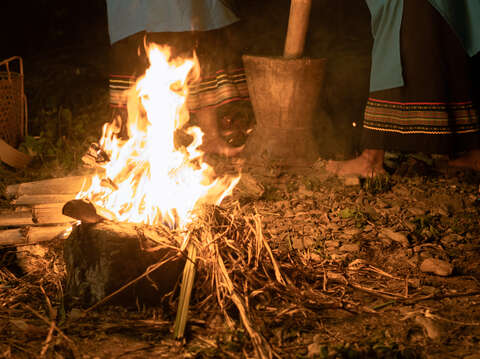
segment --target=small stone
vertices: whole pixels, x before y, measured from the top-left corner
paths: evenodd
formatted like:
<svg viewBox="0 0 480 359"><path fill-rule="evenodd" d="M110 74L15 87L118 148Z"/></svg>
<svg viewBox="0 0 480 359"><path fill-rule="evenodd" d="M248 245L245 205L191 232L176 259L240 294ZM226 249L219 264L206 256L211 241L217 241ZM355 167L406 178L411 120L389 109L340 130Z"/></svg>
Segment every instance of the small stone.
<svg viewBox="0 0 480 359"><path fill-rule="evenodd" d="M308 356L309 358L313 358L324 357L320 355L323 355L324 353L328 353L328 350L326 346L316 342L315 342L307 346L308 352Z"/></svg>
<svg viewBox="0 0 480 359"><path fill-rule="evenodd" d="M415 321L417 324L422 326L424 330L426 335L431 339L434 340L438 340L442 335L442 331L439 327L432 319L419 316L415 317Z"/></svg>
<svg viewBox="0 0 480 359"><path fill-rule="evenodd" d="M324 242L326 247L329 248L338 248L340 246L340 242L335 240L327 240Z"/></svg>
<svg viewBox="0 0 480 359"><path fill-rule="evenodd" d="M357 252L360 250L360 246L357 244L343 244L339 249L339 251L345 252L349 252L352 253Z"/></svg>
<svg viewBox="0 0 480 359"><path fill-rule="evenodd" d="M312 197L313 195L313 191L307 190L305 186L303 184L299 186L298 191L297 191L300 196L307 197Z"/></svg>
<svg viewBox="0 0 480 359"><path fill-rule="evenodd" d="M379 233L394 241L399 243L404 247L408 247L409 245L409 241L406 235L400 232L396 232L390 229L386 228L385 228Z"/></svg>
<svg viewBox="0 0 480 359"><path fill-rule="evenodd" d="M298 249L296 250L301 250L312 247L315 243L313 239L307 238L297 237L292 240L292 244L293 248Z"/></svg>
<svg viewBox="0 0 480 359"><path fill-rule="evenodd" d="M360 181L359 177L355 176L346 176L348 177L344 177L343 181L345 186L355 186L360 185Z"/></svg>
<svg viewBox="0 0 480 359"><path fill-rule="evenodd" d="M460 235L453 233L446 236L445 236L441 239L441 243L446 246L449 245L451 245L463 242L464 238Z"/></svg>
<svg viewBox="0 0 480 359"><path fill-rule="evenodd" d="M235 188L235 192L238 192L241 197L245 197L258 199L263 195L265 191L264 186L260 183L252 176L247 173L243 173L241 177L239 182Z"/></svg>
<svg viewBox="0 0 480 359"><path fill-rule="evenodd" d="M410 207L409 209L408 207L408 212L413 215L418 217L423 216L426 214L426 210L418 207Z"/></svg>
<svg viewBox="0 0 480 359"><path fill-rule="evenodd" d="M361 233L362 231L361 229L357 228L348 228L344 230L343 233L344 234L350 237L352 237Z"/></svg>
<svg viewBox="0 0 480 359"><path fill-rule="evenodd" d="M424 260L420 266L420 270L425 273L432 273L436 275L443 276L448 276L452 274L453 270L453 266L449 263L445 261L438 259L432 258L428 258Z"/></svg>

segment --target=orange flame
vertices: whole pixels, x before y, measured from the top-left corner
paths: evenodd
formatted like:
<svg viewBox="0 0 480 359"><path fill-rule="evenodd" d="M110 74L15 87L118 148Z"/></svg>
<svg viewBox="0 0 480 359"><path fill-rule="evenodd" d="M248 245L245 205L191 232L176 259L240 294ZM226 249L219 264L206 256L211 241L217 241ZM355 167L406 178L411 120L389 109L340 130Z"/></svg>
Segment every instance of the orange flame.
<svg viewBox="0 0 480 359"><path fill-rule="evenodd" d="M151 45L148 51L151 66L128 93L128 140L123 140L118 137L118 124L108 123L104 125L100 145L109 156L109 162L104 165L106 180L95 176L89 189L78 194L76 198L87 198L103 213L108 212L113 220L125 222L153 224L163 223L173 227L183 227L195 218L195 211L201 203L218 204L230 193L238 182L240 178L230 176L214 179L214 170L201 160L203 154L198 148L202 142L202 131L197 127L190 127L187 131L193 138L192 143L186 147L176 148L174 141L175 131L185 125L190 118L185 103L188 90L186 83L187 76L193 70L198 71L198 62L194 59L170 61L170 48Z"/></svg>

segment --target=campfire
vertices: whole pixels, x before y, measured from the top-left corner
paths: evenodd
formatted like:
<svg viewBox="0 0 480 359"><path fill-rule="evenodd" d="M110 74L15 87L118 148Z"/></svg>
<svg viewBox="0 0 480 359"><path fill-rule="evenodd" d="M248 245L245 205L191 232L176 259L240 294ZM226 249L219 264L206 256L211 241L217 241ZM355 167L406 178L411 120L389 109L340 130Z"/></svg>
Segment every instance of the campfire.
<svg viewBox="0 0 480 359"><path fill-rule="evenodd" d="M127 287L141 279L141 272L149 274L155 270L154 285L145 282L128 293L126 298L132 302L143 296L143 301L165 294L173 289L177 281L179 272L184 269L176 327L176 336L183 336L195 269L196 244L188 242L189 226L203 216L202 209L207 205L217 205L232 191L241 176L216 176L214 169L203 160L203 153L198 149L202 142L202 131L197 127L188 125L189 113L185 103L188 92L187 82L198 78L199 68L196 59L172 59L169 48L150 45L148 51L150 66L132 89L128 91L128 120L125 124L118 120L105 124L99 144L94 145L97 156L103 160L98 165L100 172L92 178L88 188L79 192L76 200L68 202L64 208L64 213L83 222L98 223L106 219L120 226L105 225L77 230L72 234L70 244L66 245L65 253L68 272L67 291L73 296L88 297L103 302L108 293L108 299L124 289L109 294L127 279L131 280ZM178 144L175 137L176 131L183 131L192 138L187 144ZM139 249L135 247L139 229L150 244L154 242L156 247L144 249L149 245L143 241ZM85 283L94 271L95 282L86 292ZM99 291L97 277L111 279L113 283L106 281ZM111 259L110 252L122 253L116 259ZM125 223L136 224L134 233ZM188 245L187 258L182 258ZM150 226L150 232L141 225ZM98 257L92 263L91 256ZM99 268L99 261L105 268Z"/></svg>
<svg viewBox="0 0 480 359"><path fill-rule="evenodd" d="M172 59L169 48L151 45L148 51L151 66L130 91L128 95L128 124L122 124L117 121L105 124L99 145L101 153L109 160L100 166L104 171L101 175L94 176L91 186L78 194L77 198L86 199L102 212L105 217L118 222L141 223L153 225L164 224L172 228L183 228L194 219L201 204L219 204L225 196L229 194L238 181L239 177L226 176L216 179L213 168L203 161L203 153L198 149L202 142L202 131L197 127L192 126L185 129L186 133L193 139L187 146L176 145L175 132L183 129L188 124L189 114L185 104L187 93L187 80L199 72L198 63L195 59ZM127 139L120 138L121 126L126 126L128 132Z"/></svg>
<svg viewBox="0 0 480 359"><path fill-rule="evenodd" d="M194 81L200 70L195 59L170 59L169 49L151 46L149 50L151 66L128 94L128 121L125 125L117 121L105 124L100 142L92 145L85 157L97 170L94 176L61 178L9 186L6 195L16 198L12 204L29 208L3 217L3 225L25 226L21 228L5 230L2 234L1 243L7 245L22 245L57 239L64 240L63 252L66 269L65 299L74 307L84 307L84 314L105 303L134 305L162 305L162 297L171 302L175 298L177 313L174 328L175 338L183 337L194 279L198 275L195 294L199 297L201 310L214 312L212 305L222 312L228 325L234 327L231 310L236 309L258 355L263 358L271 356L269 345L251 322L247 299L242 292L260 267L264 273L274 273L274 277L262 275L262 281L274 281L283 286L285 282L269 245L263 235L259 215L245 216L234 202L227 209L216 206L231 193L240 180L240 174L217 176L214 169L204 161L204 155L199 149L202 143L202 134L199 128L188 126L188 113L185 103L188 81ZM176 131L182 131L190 137L186 144L177 144ZM234 257L249 257L247 263L235 264ZM250 266L247 277L234 279Z"/></svg>

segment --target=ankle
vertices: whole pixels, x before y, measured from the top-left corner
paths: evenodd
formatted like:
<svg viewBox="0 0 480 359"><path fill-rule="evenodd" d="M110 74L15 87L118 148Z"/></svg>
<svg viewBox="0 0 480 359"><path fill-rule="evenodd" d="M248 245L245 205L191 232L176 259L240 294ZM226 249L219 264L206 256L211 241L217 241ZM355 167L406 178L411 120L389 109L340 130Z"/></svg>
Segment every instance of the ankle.
<svg viewBox="0 0 480 359"><path fill-rule="evenodd" d="M379 167L383 166L384 156L385 151L384 150L374 149L365 149L360 156L361 157L365 159L372 167Z"/></svg>

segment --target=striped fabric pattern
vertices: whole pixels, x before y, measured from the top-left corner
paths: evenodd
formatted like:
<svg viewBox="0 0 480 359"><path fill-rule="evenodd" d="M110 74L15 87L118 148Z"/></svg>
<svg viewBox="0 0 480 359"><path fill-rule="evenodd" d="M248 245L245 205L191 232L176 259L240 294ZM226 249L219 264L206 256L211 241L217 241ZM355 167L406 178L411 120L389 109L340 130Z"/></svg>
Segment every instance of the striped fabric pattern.
<svg viewBox="0 0 480 359"><path fill-rule="evenodd" d="M187 99L187 105L190 111L196 111L202 108L220 106L233 101L246 100L249 98L245 72L243 68L230 71L220 70L215 75L215 77L206 78L197 83L190 85L189 91L189 95Z"/></svg>
<svg viewBox="0 0 480 359"><path fill-rule="evenodd" d="M214 77L206 78L197 83L189 85L189 94L187 100L187 107L193 112L203 108L220 106L234 101L249 100L248 89L244 69L239 69L230 71L221 70L217 72ZM109 81L110 103L111 107L115 107L126 108L128 99L126 91L130 89L136 83L136 78L132 76L111 75Z"/></svg>
<svg viewBox="0 0 480 359"><path fill-rule="evenodd" d="M378 131L401 134L452 134L471 133L478 132L480 129L477 110L472 101L453 103L392 102L373 98L370 98L367 103L365 111L363 128Z"/></svg>
<svg viewBox="0 0 480 359"><path fill-rule="evenodd" d="M137 79L133 76L110 75L109 80L110 107L119 108L126 108L128 99L127 93L126 91L133 87Z"/></svg>

